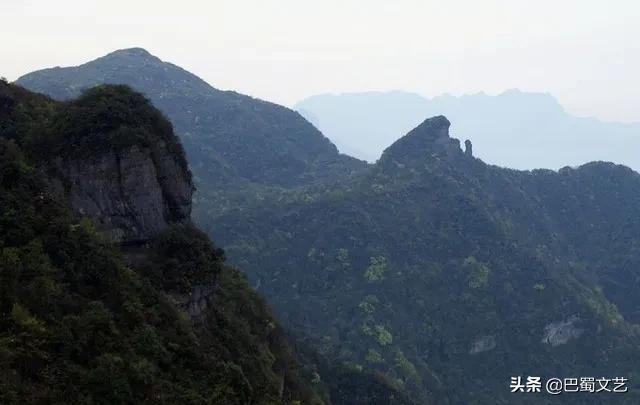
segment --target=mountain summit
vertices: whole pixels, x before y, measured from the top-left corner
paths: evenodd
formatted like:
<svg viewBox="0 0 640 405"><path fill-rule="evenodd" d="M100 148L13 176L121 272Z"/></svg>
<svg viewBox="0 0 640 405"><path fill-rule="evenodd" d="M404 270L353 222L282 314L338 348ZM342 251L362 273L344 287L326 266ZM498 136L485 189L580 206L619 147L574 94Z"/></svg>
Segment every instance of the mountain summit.
<svg viewBox="0 0 640 405"><path fill-rule="evenodd" d="M432 118L427 119L407 134L398 140L385 150L382 156L381 161L389 159L404 161L414 159L418 159L433 155L442 155L451 157L458 156L461 152L459 139L450 138L449 134L450 122L445 116L437 116Z"/></svg>
<svg viewBox="0 0 640 405"><path fill-rule="evenodd" d="M75 67L44 69L20 77L16 82L33 91L44 93L56 99L65 100L79 96L82 91L100 84L124 84L144 94L169 118L185 146L195 178L197 188L205 193L214 186L218 189L232 183L255 183L259 185L289 187L319 180L328 176L347 176L362 169L366 164L353 158L339 154L336 147L312 125L296 112L284 107L234 92L216 89L195 75L173 64L163 61L141 48L131 48L116 51L97 59Z"/></svg>

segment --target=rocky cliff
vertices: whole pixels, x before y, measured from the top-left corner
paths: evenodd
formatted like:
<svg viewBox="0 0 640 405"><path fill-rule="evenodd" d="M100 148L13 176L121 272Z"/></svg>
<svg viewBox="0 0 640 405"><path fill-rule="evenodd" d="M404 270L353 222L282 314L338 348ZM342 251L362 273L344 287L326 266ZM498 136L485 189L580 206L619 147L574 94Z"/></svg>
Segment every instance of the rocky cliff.
<svg viewBox="0 0 640 405"><path fill-rule="evenodd" d="M156 236L172 224L185 224L190 222L191 200L194 188L183 150L170 124L162 114L154 108L146 98L125 86L101 86L86 92L78 99L63 103L57 103L49 99L28 94L16 87L7 86L1 91L2 102L3 126L9 130L21 132L24 143L30 154L42 162L41 169L52 181L54 191L67 197L73 211L79 217L88 217L94 220L97 228L109 241L126 244L144 242ZM25 105L37 101L41 107L28 109ZM22 116L23 111L40 111L40 117L29 112L30 116Z"/></svg>
<svg viewBox="0 0 640 405"><path fill-rule="evenodd" d="M423 160L428 157L436 156L452 158L459 157L462 153L459 140L449 137L450 122L445 116L437 116L425 120L418 126L385 150L381 158L382 162L389 159L400 162L404 162L415 159L419 160Z"/></svg>
<svg viewBox="0 0 640 405"><path fill-rule="evenodd" d="M131 146L118 151L109 150L104 153L82 158L57 158L54 163L57 172L62 180L72 208L79 216L88 216L94 220L98 228L110 241L120 243L134 243L147 241L166 229L172 224L184 224L190 222L191 200L193 185L187 171L180 165L176 157L171 154L165 142L160 141L151 147Z"/></svg>

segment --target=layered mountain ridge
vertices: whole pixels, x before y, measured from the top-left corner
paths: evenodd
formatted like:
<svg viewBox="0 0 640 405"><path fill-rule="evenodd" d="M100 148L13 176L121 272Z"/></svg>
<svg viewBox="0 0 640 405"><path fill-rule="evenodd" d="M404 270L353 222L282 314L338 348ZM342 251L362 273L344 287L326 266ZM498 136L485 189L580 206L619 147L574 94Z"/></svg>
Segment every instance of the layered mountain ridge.
<svg viewBox="0 0 640 405"><path fill-rule="evenodd" d="M633 375L640 329L635 295L637 290L638 238L640 231L640 175L623 166L600 162L560 170L516 171L488 165L461 150L459 141L448 136L449 121L442 116L427 120L386 149L380 160L361 176L345 184L313 190L283 202L266 201L251 210L231 211L212 223L233 262L240 263L276 309L286 327L308 337L321 351L331 353L341 361L384 373L413 394L417 401L431 397L438 403L510 403L512 396L504 387L512 375L586 375L610 372ZM552 398L518 398L524 403L553 403ZM577 395L574 403L597 403L601 399ZM617 400L633 404L633 394Z"/></svg>
<svg viewBox="0 0 640 405"><path fill-rule="evenodd" d="M635 151L640 145L640 124L607 122L591 117L572 116L551 94L528 92L512 89L496 95L481 93L456 96L446 94L430 98L414 93L400 91L324 94L308 97L293 106L311 121L344 152L375 163L385 148L429 116L445 115L452 121L456 133L461 137L469 139L480 147L476 154L486 162L515 169L529 169L544 168L556 170L564 166L576 166L595 160L613 161L640 170L640 163Z"/></svg>
<svg viewBox="0 0 640 405"><path fill-rule="evenodd" d="M230 261L246 269L250 280L274 307L284 326L315 354L351 372L373 372L420 403L514 403L508 386L511 376L574 377L629 377L630 393L614 397L579 394L561 400L582 404L613 400L623 403L638 403L638 338L637 269L640 264L640 176L628 168L601 161L559 170L517 171L491 166L474 157L470 141L462 152L459 141L449 135L449 119L439 116L426 120L388 147L376 164L370 165L329 152L320 154L314 147L317 131L295 113L241 96L217 93L224 101L191 98L171 76L155 81L149 75L173 70L168 65L134 64L129 59L139 59L138 51L112 53L113 68L102 59L71 70L67 68L28 75L19 80L36 89L80 89L92 67L100 68L96 80L137 80L139 88L147 84L146 94L167 113L185 142L196 185L201 188L193 204L197 220L227 252ZM518 403L554 403L554 396L517 396ZM343 381L330 381L340 395L350 390L359 396L363 391ZM304 153L282 140L291 135ZM385 390L380 403L400 396ZM328 380L340 373L319 373ZM196 107L211 117L192 113ZM356 403L372 403L366 396ZM477 151L486 146L475 141Z"/></svg>
<svg viewBox="0 0 640 405"><path fill-rule="evenodd" d="M317 357L314 351L305 351L304 365L263 300L250 288L241 272L224 264L224 252L216 247L190 221L192 181L183 150L168 121L143 96L122 85L101 85L84 91L79 98L61 103L0 81L0 301L0 364L5 372L0 379L0 403L131 403L318 404L329 403L413 405L412 401L387 379L361 370L347 369Z"/></svg>
<svg viewBox="0 0 640 405"><path fill-rule="evenodd" d="M77 67L45 69L22 76L16 82L31 90L47 94L56 99L65 100L78 96L82 90L101 84L125 84L144 94L171 120L189 155L191 167L196 177L196 184L224 186L226 182L239 181L270 185L289 186L304 184L321 178L328 173L356 172L366 165L358 160L339 154L336 147L316 129L296 112L280 106L233 92L217 90L196 76L170 63L164 62L139 47L117 51Z"/></svg>

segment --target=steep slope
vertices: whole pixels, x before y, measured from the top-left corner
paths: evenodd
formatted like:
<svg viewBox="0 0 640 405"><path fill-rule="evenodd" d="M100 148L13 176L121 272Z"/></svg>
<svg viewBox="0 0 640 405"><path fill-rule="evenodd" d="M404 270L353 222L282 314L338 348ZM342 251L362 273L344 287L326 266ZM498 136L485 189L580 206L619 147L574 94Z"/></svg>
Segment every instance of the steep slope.
<svg viewBox="0 0 640 405"><path fill-rule="evenodd" d="M296 104L295 109L310 120L345 153L373 162L378 159L385 148L428 116L445 115L452 121L456 132L460 137L467 138L479 146L476 154L487 162L506 167L521 169L547 168L558 169L567 165L577 165L596 160L605 160L627 165L638 171L640 167L640 160L635 152L640 146L640 124L627 124L602 121L592 118L574 116L564 110L555 98L548 94L523 92L516 90L510 90L494 96L482 93L457 97L449 95L426 98L414 93L398 92L375 92L319 95L310 97Z"/></svg>
<svg viewBox="0 0 640 405"><path fill-rule="evenodd" d="M28 74L18 79L17 83L31 90L64 100L76 97L82 90L100 84L125 84L146 95L170 120L184 144L199 194L196 200L196 216L201 212L217 212L235 203L228 200L232 194L244 189L247 194L266 192L273 186L286 188L350 175L358 172L366 166L364 162L339 154L335 146L314 127L297 113L284 107L233 92L217 90L196 76L170 63L164 62L140 48L118 50L105 56L76 67L46 69ZM237 199L247 198L240 194Z"/></svg>
<svg viewBox="0 0 640 405"><path fill-rule="evenodd" d="M181 148L168 123L142 96L123 86L94 88L72 102L59 103L0 81L0 368L0 403L139 403L240 404L323 403L310 383L305 379L281 328L238 271L225 265L222 251L213 247L209 239L189 222L191 179Z"/></svg>
<svg viewBox="0 0 640 405"><path fill-rule="evenodd" d="M636 361L640 360L637 298L640 222L640 176L626 167L597 162L573 170L521 172L489 166L460 149L458 141L449 137L449 121L442 116L427 120L388 148L366 175L343 185L312 189L284 201L264 201L257 207L230 212L213 224L232 261L246 268L253 282L270 301L287 327L309 338L311 345L323 353L331 353L350 366L381 372L412 393L417 400L431 396L438 403L554 403L554 397L545 394L513 397L508 388L511 376L569 377L574 376L624 376L632 381L629 393L619 396L563 395L563 402L599 403L603 401L638 402Z"/></svg>

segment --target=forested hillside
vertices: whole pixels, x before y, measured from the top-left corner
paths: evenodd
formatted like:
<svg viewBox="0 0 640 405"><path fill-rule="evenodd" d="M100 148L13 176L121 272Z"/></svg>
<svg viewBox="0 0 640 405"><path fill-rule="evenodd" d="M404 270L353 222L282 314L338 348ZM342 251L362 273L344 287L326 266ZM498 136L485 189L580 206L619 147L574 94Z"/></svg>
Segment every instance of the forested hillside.
<svg viewBox="0 0 640 405"><path fill-rule="evenodd" d="M239 209L212 223L232 260L248 270L255 285L273 304L286 327L308 337L319 351L332 354L354 367L379 371L394 379L418 399L433 395L437 403L514 403L508 387L511 376L579 376L621 374L635 381L639 357L638 342L637 266L640 259L640 175L627 168L607 163L593 163L573 170L521 172L490 166L462 151L458 141L448 136L449 121L442 116L427 120L387 149L369 173L344 185L302 190L285 201L265 201L254 210ZM578 395L562 397L564 402L601 403L603 397ZM636 387L624 395L605 399L631 403L639 401ZM545 403L554 397L521 396L517 403Z"/></svg>
<svg viewBox="0 0 640 405"><path fill-rule="evenodd" d="M106 156L117 155L122 168L124 159L166 143L172 145L167 156L156 155L151 168L160 173L165 160L178 162L178 180L190 187L191 182L182 150L167 121L143 97L125 87L99 87L75 101L60 103L0 82L0 368L0 403L100 403L104 404L127 403L242 404L323 403L309 379L303 377L284 334L259 297L249 287L241 273L224 264L224 252L213 247L209 239L186 220L171 218L179 207L173 206L166 180L158 177L159 183L144 183L144 178L133 179L149 196L162 185L167 211L162 214L167 221L140 245L140 234L135 234L136 247L114 244L106 238L116 222L100 223L71 209L69 178L61 168L77 159L100 162L108 174ZM150 218L140 205L126 194L113 201L133 219ZM78 187L90 191L92 178L88 176Z"/></svg>
<svg viewBox="0 0 640 405"><path fill-rule="evenodd" d="M50 69L27 75L19 82L61 98L71 97L85 87L105 82L128 83L143 91L169 116L185 144L186 156L199 189L194 202L195 220L227 253L230 262L246 270L253 287L267 298L287 331L294 336L312 381L326 388L337 403L428 403L458 404L481 403L509 404L515 401L508 388L511 376L629 378L629 393L562 396L562 403L640 402L637 365L640 360L638 285L640 246L640 175L626 167L600 161L562 170L516 171L489 165L474 157L470 142L462 149L458 140L449 136L449 121L441 116L428 119L387 148L374 166L339 154L333 145L300 116L288 110L232 93L215 91L195 77L140 50L119 51L79 67ZM156 205L150 216L181 217L180 204ZM541 394L516 397L518 403L554 403L556 397ZM185 187L164 182L159 184L180 202L186 194ZM111 235L121 235L119 222L113 222Z"/></svg>

